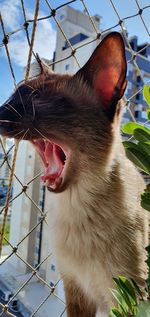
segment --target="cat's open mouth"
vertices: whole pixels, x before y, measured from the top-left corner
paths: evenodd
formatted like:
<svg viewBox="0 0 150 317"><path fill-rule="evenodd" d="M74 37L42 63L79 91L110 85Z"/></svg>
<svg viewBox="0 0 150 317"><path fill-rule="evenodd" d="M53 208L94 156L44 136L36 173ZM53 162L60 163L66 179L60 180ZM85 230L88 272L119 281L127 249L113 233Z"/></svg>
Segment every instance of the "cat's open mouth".
<svg viewBox="0 0 150 317"><path fill-rule="evenodd" d="M61 185L62 184L66 168L70 154L70 150L65 146L59 145L51 141L43 139L38 139L34 140L31 141L34 145L42 160L44 167L44 174L41 178L45 183L49 191L56 191Z"/></svg>

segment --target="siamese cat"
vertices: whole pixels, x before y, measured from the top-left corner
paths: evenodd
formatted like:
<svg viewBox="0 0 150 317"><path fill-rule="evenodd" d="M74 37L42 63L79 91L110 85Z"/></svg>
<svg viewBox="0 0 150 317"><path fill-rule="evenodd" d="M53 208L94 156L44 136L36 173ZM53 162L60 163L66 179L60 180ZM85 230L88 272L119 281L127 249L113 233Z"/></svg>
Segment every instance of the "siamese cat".
<svg viewBox="0 0 150 317"><path fill-rule="evenodd" d="M144 188L144 183L140 175L131 162L127 159L121 142L120 129L121 114L124 103L122 98L126 87L126 63L124 42L120 34L116 32L112 32L103 39L85 65L74 75L64 75L56 74L41 62L41 74L31 79L21 82L8 101L0 107L0 133L5 136L28 140L32 143L41 159L45 172L42 178L46 185L49 192L49 203L50 209L49 218L55 229L53 237L54 250L64 284L68 317L95 317L98 310L102 317L108 317L112 301L110 288L114 287L112 278L121 275L134 279L139 286L144 290L147 275L146 256L145 248L148 243L148 217L140 205L140 194Z"/></svg>

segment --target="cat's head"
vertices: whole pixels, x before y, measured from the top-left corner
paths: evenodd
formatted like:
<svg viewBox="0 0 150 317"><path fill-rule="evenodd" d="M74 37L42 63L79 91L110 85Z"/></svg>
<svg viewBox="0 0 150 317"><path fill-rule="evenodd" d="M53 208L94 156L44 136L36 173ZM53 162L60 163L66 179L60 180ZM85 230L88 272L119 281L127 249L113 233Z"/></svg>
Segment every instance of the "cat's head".
<svg viewBox="0 0 150 317"><path fill-rule="evenodd" d="M109 158L114 140L114 124L118 126L121 107L120 99L123 95L126 85L126 63L124 42L120 34L116 32L107 35L97 47L88 61L74 76L55 74L41 63L41 74L33 79L27 80L19 84L16 90L5 104L0 107L0 133L5 136L12 137L19 139L23 138L32 142L41 158L45 168L45 172L43 179L46 183L49 190L60 192L67 188L69 184L76 183L80 174L92 173L103 172L109 163Z"/></svg>

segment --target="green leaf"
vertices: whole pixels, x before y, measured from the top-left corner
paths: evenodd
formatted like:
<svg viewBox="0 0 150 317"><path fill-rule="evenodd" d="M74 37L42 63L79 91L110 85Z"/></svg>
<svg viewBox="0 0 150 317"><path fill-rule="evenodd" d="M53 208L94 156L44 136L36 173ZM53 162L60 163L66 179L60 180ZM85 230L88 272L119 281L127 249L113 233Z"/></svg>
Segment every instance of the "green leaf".
<svg viewBox="0 0 150 317"><path fill-rule="evenodd" d="M148 253L150 254L150 244L145 248Z"/></svg>
<svg viewBox="0 0 150 317"><path fill-rule="evenodd" d="M144 128L148 130L141 129L141 127L139 128L137 128L133 130L133 135L134 137L137 141L148 142L146 141L150 142L150 131L146 128Z"/></svg>
<svg viewBox="0 0 150 317"><path fill-rule="evenodd" d="M145 189L144 192L145 193L150 193L150 184L147 184Z"/></svg>
<svg viewBox="0 0 150 317"><path fill-rule="evenodd" d="M146 110L147 118L149 121L150 119L150 109L148 109Z"/></svg>
<svg viewBox="0 0 150 317"><path fill-rule="evenodd" d="M114 289L111 290L113 296L116 300L119 306L122 310L124 314L127 314L129 309L128 308L128 307L122 295L118 290Z"/></svg>
<svg viewBox="0 0 150 317"><path fill-rule="evenodd" d="M138 295L140 295L141 299L143 299L143 295L139 287L136 282L132 279L131 280L132 282Z"/></svg>
<svg viewBox="0 0 150 317"><path fill-rule="evenodd" d="M119 276L119 278L115 278L113 279L115 282L126 303L129 308L130 312L134 315L135 312L137 312L137 306L138 302L135 290L133 283L128 280L123 276Z"/></svg>
<svg viewBox="0 0 150 317"><path fill-rule="evenodd" d="M110 313L109 317L123 317L119 310L116 308L112 308L111 312Z"/></svg>
<svg viewBox="0 0 150 317"><path fill-rule="evenodd" d="M136 165L142 170L146 173L149 174L150 174L150 163L148 158L145 153L141 153L137 147L137 149L135 148L129 148L129 147L125 149L127 157Z"/></svg>
<svg viewBox="0 0 150 317"><path fill-rule="evenodd" d="M148 129L144 126L138 123L134 122L128 122L122 127L122 131L127 134L131 134L132 135L134 130L137 129L141 129L148 133L150 136L150 132L149 129Z"/></svg>
<svg viewBox="0 0 150 317"><path fill-rule="evenodd" d="M115 282L119 290L119 291L122 295L127 305L131 308L131 302L129 297L130 297L128 290L126 287L125 283L121 281L121 280L120 278L116 279L118 278L113 278L113 279ZM132 303L135 304L135 302Z"/></svg>
<svg viewBox="0 0 150 317"><path fill-rule="evenodd" d="M133 142L129 141L124 141L122 142L126 150L126 148L131 148L135 149L139 151L146 156L148 161L149 161L149 165L150 163L150 142L140 142L137 144Z"/></svg>
<svg viewBox="0 0 150 317"><path fill-rule="evenodd" d="M133 282L131 282L126 278L123 276L119 276L119 281L122 288L123 289L128 293L133 300L132 304L135 305L137 304L137 299L134 287L132 283Z"/></svg>
<svg viewBox="0 0 150 317"><path fill-rule="evenodd" d="M141 206L148 211L150 211L150 193L148 192L144 192L141 196Z"/></svg>
<svg viewBox="0 0 150 317"><path fill-rule="evenodd" d="M129 141L124 141L122 142L125 148L133 148L137 149L137 144L133 142Z"/></svg>
<svg viewBox="0 0 150 317"><path fill-rule="evenodd" d="M138 308L138 313L137 311L136 317L150 317L150 301L142 301Z"/></svg>
<svg viewBox="0 0 150 317"><path fill-rule="evenodd" d="M138 143L138 147L143 153L143 151L149 155L150 157L150 142L140 142Z"/></svg>
<svg viewBox="0 0 150 317"><path fill-rule="evenodd" d="M150 86L146 85L145 85L143 89L143 95L145 100L150 107Z"/></svg>
<svg viewBox="0 0 150 317"><path fill-rule="evenodd" d="M147 258L146 262L148 266L148 277L146 281L147 285L147 291L149 295L150 293L150 244L145 248L147 252Z"/></svg>

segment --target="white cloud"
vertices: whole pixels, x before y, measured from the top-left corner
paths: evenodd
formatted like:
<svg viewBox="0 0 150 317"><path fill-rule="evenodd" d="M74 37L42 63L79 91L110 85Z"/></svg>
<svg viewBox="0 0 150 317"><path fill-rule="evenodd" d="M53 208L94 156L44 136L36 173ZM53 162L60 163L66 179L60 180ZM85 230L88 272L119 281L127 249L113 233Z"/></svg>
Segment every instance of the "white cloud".
<svg viewBox="0 0 150 317"><path fill-rule="evenodd" d="M34 52L39 54L39 56L48 59L52 59L54 48L55 50L56 33L51 24L50 20L41 20L37 24L36 34L34 44ZM10 37L10 40L8 46L11 58L17 65L22 66L26 66L28 58L29 46L27 40L25 31L23 30ZM3 4L1 8L3 18L5 25L9 28L13 30L17 28L21 25L20 19L21 21L21 14L22 16L20 1L16 0L4 0ZM28 8L27 13L28 20L33 18L33 13ZM44 12L40 11L39 13L39 17L44 16ZM10 14L6 14L7 11Z"/></svg>
<svg viewBox="0 0 150 317"><path fill-rule="evenodd" d="M12 30L16 29L18 27L18 23L20 19L20 11L19 6L20 8L19 0L4 0L1 4L0 9L5 27L7 27Z"/></svg>

